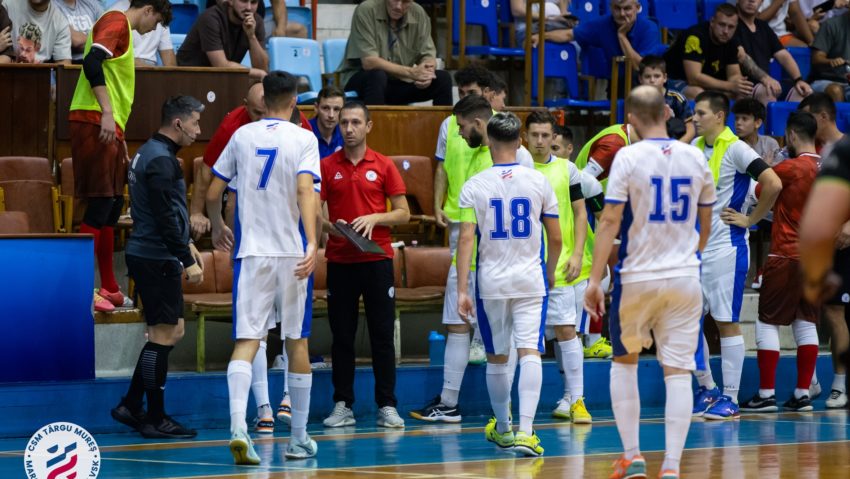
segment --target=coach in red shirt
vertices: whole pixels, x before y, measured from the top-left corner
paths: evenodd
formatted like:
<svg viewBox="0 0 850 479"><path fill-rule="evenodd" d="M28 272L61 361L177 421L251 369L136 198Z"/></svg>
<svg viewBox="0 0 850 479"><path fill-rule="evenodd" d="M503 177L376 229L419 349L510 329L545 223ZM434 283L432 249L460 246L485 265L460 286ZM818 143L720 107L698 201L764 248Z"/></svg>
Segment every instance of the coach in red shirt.
<svg viewBox="0 0 850 479"><path fill-rule="evenodd" d="M327 205L328 217L323 228L331 234L326 247L329 321L332 334L332 374L335 408L324 424L328 427L350 426L355 422L351 408L354 401L355 337L358 322L359 298L363 296L371 345L373 370L375 377L375 398L378 408L377 425L384 427L403 427L404 423L396 411L395 382L395 353L393 333L395 315L393 257L389 226L407 223L410 215L405 195L405 185L392 160L366 147L366 137L372 127L369 110L362 103L348 102L341 111L339 124L344 140L344 147L321 161L322 184L321 199ZM349 222L357 231L374 241L384 250L383 254L364 253L337 233L333 225L339 222ZM392 208L387 212L387 198Z"/></svg>
<svg viewBox="0 0 850 479"><path fill-rule="evenodd" d="M205 199L206 193L212 179L211 169L219 157L232 136L239 128L262 118L265 114L265 105L263 101L263 83L258 81L251 84L242 105L229 112L223 119L204 151L203 160L205 167L200 168L194 181L194 186L190 212L191 235L196 238L210 230L210 222L205 213ZM313 131L309 121L296 107L290 120L307 130ZM228 202L229 206L236 202Z"/></svg>

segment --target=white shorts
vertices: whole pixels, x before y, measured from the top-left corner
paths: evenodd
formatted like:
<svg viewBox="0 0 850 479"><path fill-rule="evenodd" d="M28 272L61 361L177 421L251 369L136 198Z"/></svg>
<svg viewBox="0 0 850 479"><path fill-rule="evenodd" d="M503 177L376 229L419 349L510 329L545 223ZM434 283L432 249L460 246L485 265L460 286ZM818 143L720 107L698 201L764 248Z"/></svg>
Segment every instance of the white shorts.
<svg viewBox="0 0 850 479"><path fill-rule="evenodd" d="M640 353L642 349L651 346L654 339L657 350L657 357L661 365L694 371L696 365L695 357L698 345L701 341L700 331L702 300L700 290L700 282L698 278L684 277L620 284L618 276L615 281L609 317L609 324L614 356L621 356L632 353Z"/></svg>
<svg viewBox="0 0 850 479"><path fill-rule="evenodd" d="M701 274L702 290L704 301L703 314L710 313L713 319L720 322L739 322L742 307L744 290L749 264L749 248L745 245L706 251L702 256Z"/></svg>
<svg viewBox="0 0 850 479"><path fill-rule="evenodd" d="M589 318L583 307L584 296L588 283L587 279L577 284L553 289L549 291L546 321L546 337L551 340L555 337L553 328L556 326L575 326L578 333L582 334L586 333L589 322Z"/></svg>
<svg viewBox="0 0 850 479"><path fill-rule="evenodd" d="M281 323L282 337L293 339L306 338L310 336L312 313L312 274L308 279L300 280L293 275L297 264L303 258L281 257L247 257L235 260L233 290L235 301L233 308L233 331L234 339L262 339L277 322Z"/></svg>
<svg viewBox="0 0 850 479"><path fill-rule="evenodd" d="M457 281L457 269L454 262L450 267L445 289L443 315L442 323L448 325L458 325L467 324L459 317L457 300L458 296ZM457 246L461 223L455 222L449 222L448 228L449 234L449 243L450 253L453 259ZM475 298L475 272L471 270L468 280L468 290L471 297ZM475 325L475 318L470 318L470 322Z"/></svg>
<svg viewBox="0 0 850 479"><path fill-rule="evenodd" d="M498 299L477 299L477 311L478 323L486 352L490 354L507 355L512 348L536 349L542 353L544 349L543 333L545 310L543 297L532 297L528 298Z"/></svg>

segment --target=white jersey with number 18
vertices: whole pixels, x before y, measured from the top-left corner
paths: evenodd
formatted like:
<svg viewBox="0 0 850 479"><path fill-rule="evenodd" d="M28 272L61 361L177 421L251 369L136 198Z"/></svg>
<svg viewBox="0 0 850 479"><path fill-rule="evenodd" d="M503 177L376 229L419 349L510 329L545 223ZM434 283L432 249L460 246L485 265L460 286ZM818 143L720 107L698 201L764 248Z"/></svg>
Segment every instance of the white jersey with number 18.
<svg viewBox="0 0 850 479"><path fill-rule="evenodd" d="M237 203L234 234L235 240L234 250L236 259L254 256L298 257L303 256L306 242L297 201L297 176L304 173L312 175L315 183L320 183L321 175L317 138L312 133L284 120L276 119L264 119L241 127L233 135L213 168L213 173L227 182L235 182Z"/></svg>

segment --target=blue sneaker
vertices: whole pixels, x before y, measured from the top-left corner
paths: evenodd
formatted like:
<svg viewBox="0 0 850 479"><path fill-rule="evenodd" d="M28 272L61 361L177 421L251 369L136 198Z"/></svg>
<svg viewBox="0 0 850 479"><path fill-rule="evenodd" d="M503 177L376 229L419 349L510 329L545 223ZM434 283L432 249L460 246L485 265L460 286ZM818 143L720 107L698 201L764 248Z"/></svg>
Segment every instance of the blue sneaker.
<svg viewBox="0 0 850 479"><path fill-rule="evenodd" d="M705 419L722 420L730 420L740 418L740 412L738 404L732 401L731 397L726 395L722 395L704 412L703 416Z"/></svg>
<svg viewBox="0 0 850 479"><path fill-rule="evenodd" d="M694 408L693 406L692 416L701 417L710 406L721 396L719 388L715 386L714 388L710 390L703 386L700 386L694 398Z"/></svg>

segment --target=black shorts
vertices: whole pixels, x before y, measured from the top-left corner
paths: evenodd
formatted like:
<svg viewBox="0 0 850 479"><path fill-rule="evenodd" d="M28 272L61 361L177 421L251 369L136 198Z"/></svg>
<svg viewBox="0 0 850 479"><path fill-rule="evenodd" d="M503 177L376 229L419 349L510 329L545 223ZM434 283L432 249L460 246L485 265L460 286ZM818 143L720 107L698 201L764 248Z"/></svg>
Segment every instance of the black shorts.
<svg viewBox="0 0 850 479"><path fill-rule="evenodd" d="M840 278L842 283L835 295L826 302L826 304L833 305L846 306L850 301L850 248L836 251L833 261L833 269Z"/></svg>
<svg viewBox="0 0 850 479"><path fill-rule="evenodd" d="M134 281L141 300L145 319L148 325L166 324L173 325L178 324L178 319L183 317L184 304L182 290L182 280L183 268L181 263L176 260L162 260L142 258L137 256L126 255L126 259L129 275Z"/></svg>

